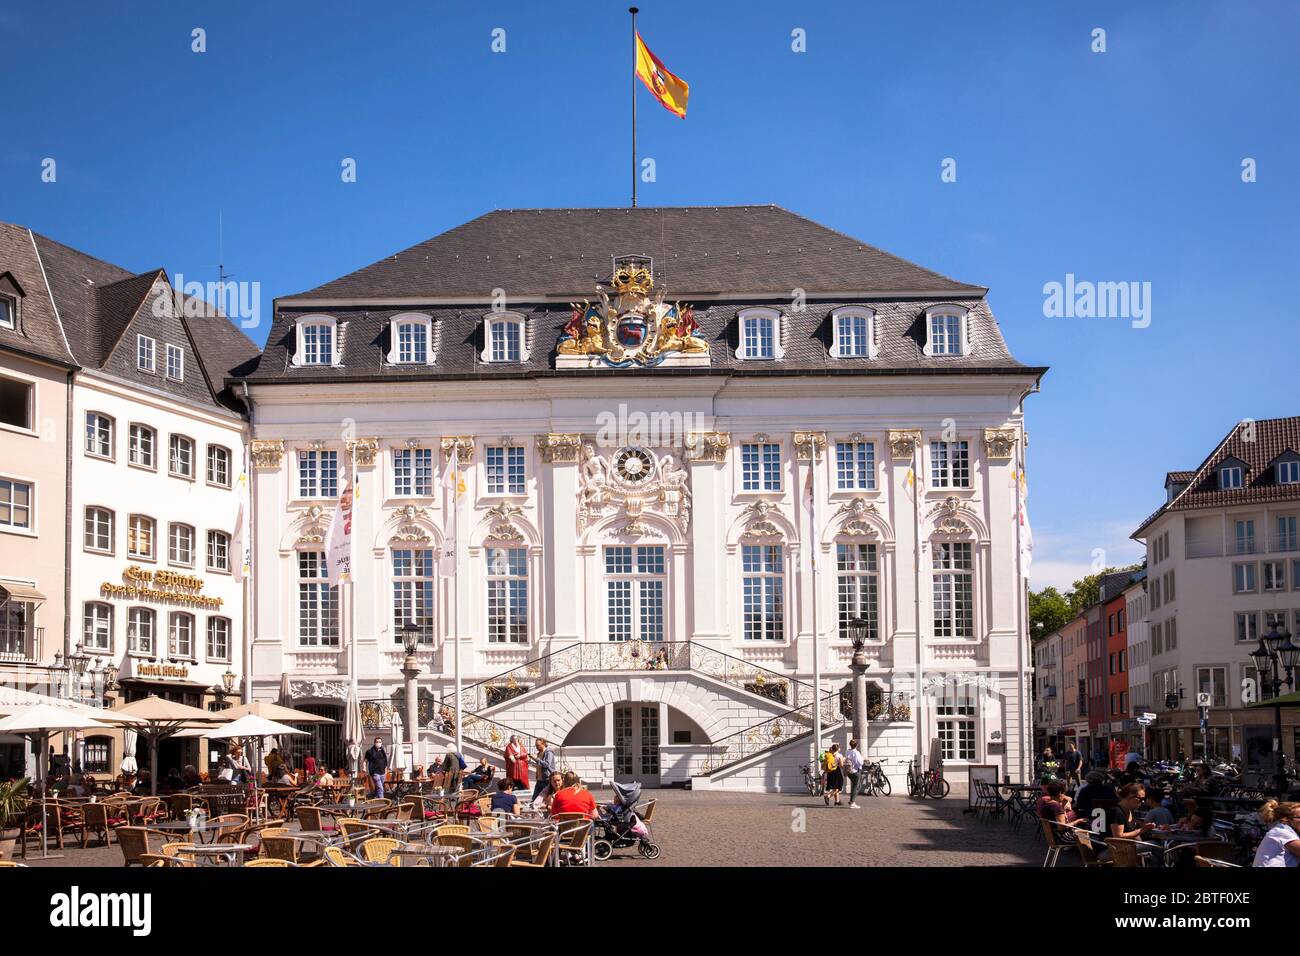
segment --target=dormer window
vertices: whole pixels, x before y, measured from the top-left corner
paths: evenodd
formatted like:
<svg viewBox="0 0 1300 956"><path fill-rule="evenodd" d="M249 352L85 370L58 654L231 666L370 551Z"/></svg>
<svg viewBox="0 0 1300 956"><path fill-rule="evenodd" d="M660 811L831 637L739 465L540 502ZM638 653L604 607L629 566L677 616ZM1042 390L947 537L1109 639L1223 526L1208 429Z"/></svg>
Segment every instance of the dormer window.
<svg viewBox="0 0 1300 956"><path fill-rule="evenodd" d="M1284 485L1300 484L1300 458L1287 461L1279 462L1276 467L1277 469L1277 484Z"/></svg>
<svg viewBox="0 0 1300 956"><path fill-rule="evenodd" d="M858 307L836 309L832 314L833 342L830 355L837 358L874 358L876 354L874 339L874 311L868 308Z"/></svg>
<svg viewBox="0 0 1300 956"><path fill-rule="evenodd" d="M780 314L774 310L763 308L743 310L739 316L739 345L736 352L737 357L744 360L768 360L781 359L784 353L781 345Z"/></svg>
<svg viewBox="0 0 1300 956"><path fill-rule="evenodd" d="M302 319L297 326L298 340L294 364L302 366L315 365L337 365L337 346L336 342L337 326L336 319L324 316Z"/></svg>
<svg viewBox="0 0 1300 956"><path fill-rule="evenodd" d="M166 377L177 382L183 381L184 375L184 352L178 345L166 344Z"/></svg>
<svg viewBox="0 0 1300 956"><path fill-rule="evenodd" d="M142 371L152 373L156 372L156 339L142 335L137 335L137 368Z"/></svg>
<svg viewBox="0 0 1300 956"><path fill-rule="evenodd" d="M485 346L481 356L483 362L500 363L520 363L528 360L530 354L526 342L524 317L515 313L492 313L485 320Z"/></svg>
<svg viewBox="0 0 1300 956"><path fill-rule="evenodd" d="M5 272L0 274L0 328L17 330L19 326L20 303L25 293L11 273Z"/></svg>
<svg viewBox="0 0 1300 956"><path fill-rule="evenodd" d="M427 316L414 314L396 316L391 322L390 339L390 348L387 359L390 364L405 364L422 365L433 364L434 358L432 335L432 320Z"/></svg>
<svg viewBox="0 0 1300 956"><path fill-rule="evenodd" d="M1237 465L1229 465L1220 469L1219 476L1219 482L1220 490L1233 490L1243 488L1243 470L1241 466Z"/></svg>
<svg viewBox="0 0 1300 956"><path fill-rule="evenodd" d="M957 356L969 354L968 310L958 306L937 306L926 310L927 341L923 352L928 356Z"/></svg>

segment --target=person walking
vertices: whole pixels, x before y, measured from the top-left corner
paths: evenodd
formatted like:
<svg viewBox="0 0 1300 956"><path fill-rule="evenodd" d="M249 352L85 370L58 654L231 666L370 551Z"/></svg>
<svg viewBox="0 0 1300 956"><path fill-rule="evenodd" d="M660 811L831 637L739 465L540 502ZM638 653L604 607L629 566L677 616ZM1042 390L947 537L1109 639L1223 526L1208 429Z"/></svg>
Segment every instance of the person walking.
<svg viewBox="0 0 1300 956"><path fill-rule="evenodd" d="M546 739L538 738L535 744L536 753L534 757L537 769L538 781L533 793L534 800L548 785L551 776L557 769L555 756Z"/></svg>
<svg viewBox="0 0 1300 956"><path fill-rule="evenodd" d="M384 779L389 763L389 758L383 746L382 739L376 735L372 747L364 753L368 774L374 785L377 798L384 799Z"/></svg>
<svg viewBox="0 0 1300 956"><path fill-rule="evenodd" d="M1067 785L1072 784L1077 786L1080 782L1080 776L1083 759L1074 742L1067 742L1066 750L1062 757L1062 768Z"/></svg>
<svg viewBox="0 0 1300 956"><path fill-rule="evenodd" d="M843 758L839 751L839 744L832 744L822 757L822 768L826 776L823 796L825 804L829 807L832 795L834 796L835 806L839 806L844 783Z"/></svg>
<svg viewBox="0 0 1300 956"><path fill-rule="evenodd" d="M859 809L860 807L855 801L860 788L861 776L864 763L864 758L859 749L859 740L855 738L849 740L849 748L844 755L844 765L850 784L850 798L848 808Z"/></svg>

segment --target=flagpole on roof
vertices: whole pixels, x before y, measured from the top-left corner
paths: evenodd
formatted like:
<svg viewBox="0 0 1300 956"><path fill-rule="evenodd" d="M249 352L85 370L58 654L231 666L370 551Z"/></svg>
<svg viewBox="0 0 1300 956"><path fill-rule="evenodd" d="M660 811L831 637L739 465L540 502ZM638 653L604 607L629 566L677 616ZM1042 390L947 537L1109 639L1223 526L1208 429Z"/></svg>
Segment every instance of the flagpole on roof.
<svg viewBox="0 0 1300 956"><path fill-rule="evenodd" d="M639 9L634 6L629 8L632 22L633 52L633 69L631 73L631 91L632 145L631 162L632 183L631 208L637 208L637 159L636 136L636 94L637 72L636 66L637 50L636 42L637 34L635 20Z"/></svg>

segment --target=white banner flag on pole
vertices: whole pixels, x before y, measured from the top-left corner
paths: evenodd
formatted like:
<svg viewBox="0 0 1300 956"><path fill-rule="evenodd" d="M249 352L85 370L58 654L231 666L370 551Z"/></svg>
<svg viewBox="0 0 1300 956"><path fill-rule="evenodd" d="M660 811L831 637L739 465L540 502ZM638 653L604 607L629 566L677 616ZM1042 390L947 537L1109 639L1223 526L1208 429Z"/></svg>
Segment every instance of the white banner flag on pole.
<svg viewBox="0 0 1300 956"><path fill-rule="evenodd" d="M328 535L326 554L328 579L334 585L350 578L352 559L353 481L349 479L344 485L334 512Z"/></svg>

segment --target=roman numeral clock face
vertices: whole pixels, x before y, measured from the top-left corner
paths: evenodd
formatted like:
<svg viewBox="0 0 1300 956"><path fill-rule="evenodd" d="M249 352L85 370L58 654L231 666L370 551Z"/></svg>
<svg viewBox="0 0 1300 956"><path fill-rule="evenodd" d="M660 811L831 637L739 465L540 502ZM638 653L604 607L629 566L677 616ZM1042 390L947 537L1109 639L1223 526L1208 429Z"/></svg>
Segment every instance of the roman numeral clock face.
<svg viewBox="0 0 1300 956"><path fill-rule="evenodd" d="M619 451L615 457L614 464L617 475L624 481L635 484L647 480L654 472L654 460L648 452L640 448L630 447Z"/></svg>

